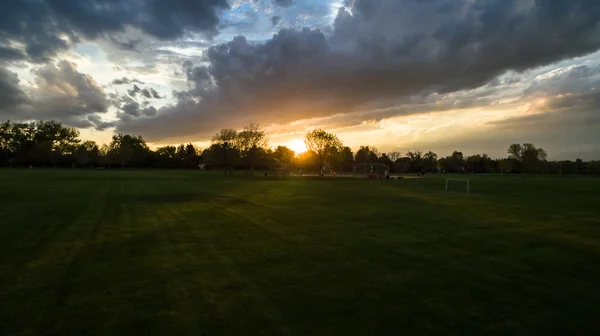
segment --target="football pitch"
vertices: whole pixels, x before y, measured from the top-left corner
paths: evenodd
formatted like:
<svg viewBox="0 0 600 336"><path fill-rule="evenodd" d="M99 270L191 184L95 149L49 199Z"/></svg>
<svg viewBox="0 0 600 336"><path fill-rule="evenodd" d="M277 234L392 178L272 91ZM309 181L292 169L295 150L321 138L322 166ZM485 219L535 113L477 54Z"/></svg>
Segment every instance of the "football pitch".
<svg viewBox="0 0 600 336"><path fill-rule="evenodd" d="M193 171L4 170L0 170L0 335L81 334L215 335L220 334L347 335L385 334L390 335L599 335L600 327L600 179L533 176L457 176L470 179L471 195L443 192L446 176L384 181L348 178L245 178L242 171L227 179L216 173Z"/></svg>

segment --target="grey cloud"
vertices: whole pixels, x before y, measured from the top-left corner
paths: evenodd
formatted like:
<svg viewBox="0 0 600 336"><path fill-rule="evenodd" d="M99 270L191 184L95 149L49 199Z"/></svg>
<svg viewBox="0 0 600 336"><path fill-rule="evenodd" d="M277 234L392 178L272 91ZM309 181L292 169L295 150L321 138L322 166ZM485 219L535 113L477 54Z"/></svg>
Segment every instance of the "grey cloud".
<svg viewBox="0 0 600 336"><path fill-rule="evenodd" d="M25 92L20 88L19 84L19 80L16 74L0 67L0 115L3 111L7 112L11 112L8 109L18 106L20 104L27 103L29 100Z"/></svg>
<svg viewBox="0 0 600 336"><path fill-rule="evenodd" d="M286 7L291 6L294 2L294 0L274 0L274 2L276 5Z"/></svg>
<svg viewBox="0 0 600 336"><path fill-rule="evenodd" d="M184 40L172 41L159 41L148 35L138 31L128 30L126 32L115 34L114 38L119 40L128 41L138 41L134 50L120 48L113 43L108 39L100 39L95 42L106 54L108 60L115 64L119 64L119 69L142 75L159 73L165 68L170 67L174 68L180 66L182 62L189 59L197 61L200 61L202 51L211 42L207 41L188 41ZM183 53L177 50L185 50ZM195 36L192 38L201 38Z"/></svg>
<svg viewBox="0 0 600 336"><path fill-rule="evenodd" d="M152 95L149 90L145 88L145 89L142 90L141 94L146 98L152 98Z"/></svg>
<svg viewBox="0 0 600 336"><path fill-rule="evenodd" d="M92 114L87 117L87 121L88 121L93 125L95 129L102 131L116 126L116 122L112 121L113 122L106 122L102 120L98 114Z"/></svg>
<svg viewBox="0 0 600 336"><path fill-rule="evenodd" d="M133 40L121 41L112 36L109 36L108 39L116 46L120 49L122 50L133 51L138 51L137 47L141 40Z"/></svg>
<svg viewBox="0 0 600 336"><path fill-rule="evenodd" d="M3 2L2 10L0 10L0 45L10 45L10 41L16 41L25 45L24 52L31 60L41 62L46 61L58 51L67 49L69 45L69 39L77 40L68 27L68 24L63 20L56 18L45 1L11 1L9 2ZM66 40L61 37L62 33L66 35Z"/></svg>
<svg viewBox="0 0 600 336"><path fill-rule="evenodd" d="M157 109L155 107L151 106L150 106L143 109L142 112L145 116L155 116L157 113Z"/></svg>
<svg viewBox="0 0 600 336"><path fill-rule="evenodd" d="M552 126L556 128L562 128L566 133L570 127L580 127L584 125L600 127L600 116L596 111L600 106L600 94L595 94L591 95L586 95L577 97L577 105L572 102L566 102L562 99L553 102L548 108L543 110L543 112L489 122L488 125L495 126L502 129L526 129L539 128L544 130ZM600 133L597 138L600 140Z"/></svg>
<svg viewBox="0 0 600 336"><path fill-rule="evenodd" d="M129 115L137 117L140 116L140 104L135 101L131 101L125 104L124 104L122 108L121 108L123 112Z"/></svg>
<svg viewBox="0 0 600 336"><path fill-rule="evenodd" d="M112 83L114 85L132 84L133 83L144 84L144 82L134 78L132 79L125 77L122 78L113 80Z"/></svg>
<svg viewBox="0 0 600 336"><path fill-rule="evenodd" d="M527 115L492 122L488 124L506 128L526 128L534 126L543 127L549 124L561 125L565 126L572 125L595 124L600 123L600 90L600 66L579 65L566 69L562 68L556 69L549 73L544 73L536 79L532 81L530 85L524 89L521 98L522 103L531 102Z"/></svg>
<svg viewBox="0 0 600 336"><path fill-rule="evenodd" d="M160 99L164 98L153 88L145 88L141 89L141 88L134 84L133 88L132 89L127 91L130 96L135 97L139 94L140 95L148 99Z"/></svg>
<svg viewBox="0 0 600 336"><path fill-rule="evenodd" d="M142 90L136 85L134 85L132 89L127 91L129 95L133 97L137 96L138 93L141 93Z"/></svg>
<svg viewBox="0 0 600 336"><path fill-rule="evenodd" d="M147 97L150 98L159 99L166 98L161 96L160 95L154 88L150 88L149 91L151 97Z"/></svg>
<svg viewBox="0 0 600 336"><path fill-rule="evenodd" d="M15 74L8 73L6 77L6 70L0 69L0 92L4 93L10 90L20 90L11 94L12 99L0 99L4 105L0 107L0 115L16 120L51 119L61 121L68 125L83 128L96 126L102 128L106 126L98 115L107 112L110 102L101 87L88 75L80 73L74 64L67 61L61 61L57 65L49 64L34 70L33 73L36 86L30 90L32 94L26 95L18 86L18 79Z"/></svg>
<svg viewBox="0 0 600 336"><path fill-rule="evenodd" d="M219 22L218 10L230 8L226 0L173 0L169 1L155 0L142 1L112 0L81 1L77 0L38 0L34 1L4 1L0 13L0 45L8 45L11 40L25 44L25 53L31 60L46 62L58 52L67 49L73 42L77 42L80 38L95 39L102 36L124 31L128 27L134 27L149 35L163 40L178 38L189 32L205 32L213 35Z"/></svg>
<svg viewBox="0 0 600 336"><path fill-rule="evenodd" d="M72 109L66 109L64 113L80 115L96 112L106 112L109 105L106 95L100 86L88 75L78 72L75 64L67 61L61 61L56 66L52 65L48 65L38 69L34 73L36 77L37 88L35 90L36 99L47 99L61 105L60 100L64 99L69 103L73 103Z"/></svg>
<svg viewBox="0 0 600 336"><path fill-rule="evenodd" d="M147 101L143 101L141 104L130 96L135 98L138 94L143 97L150 97L155 98L157 97L164 98L159 96L158 92L151 88L149 89L141 89L134 84L134 89L129 91L129 95L121 95L114 93L109 94L110 101L112 105L118 108L120 112L117 115L122 122L132 121L136 118L143 117L152 117L157 116L158 110ZM136 94L131 94L132 90Z"/></svg>
<svg viewBox="0 0 600 336"><path fill-rule="evenodd" d="M265 123L285 123L304 118L316 118L353 112L364 104L383 99L433 93L444 94L477 88L509 70L518 72L596 51L600 46L600 28L596 23L600 13L600 2L583 0L502 0L480 1L432 0L428 1L356 0L351 10L341 9L336 18L332 35L326 35L318 30L282 30L271 39L259 44L250 43L243 37L237 37L230 42L209 48L206 54L207 66L189 67L185 72L190 84L189 92L180 96L193 98L159 110L156 118L133 119L120 125L118 129L147 134L155 141L170 136L190 135L205 136L221 126L253 120Z"/></svg>
<svg viewBox="0 0 600 336"><path fill-rule="evenodd" d="M573 156L580 156L590 159L598 159L600 155L600 150L597 145L600 140L600 90L598 92L600 72L599 67L577 66L567 70L559 69L560 73L547 74L534 82L524 90L523 101L534 101L526 115L490 122L488 126L493 127L490 133L497 134L506 134L512 136L514 140L533 142L557 151L558 157L573 159Z"/></svg>
<svg viewBox="0 0 600 336"><path fill-rule="evenodd" d="M9 61L25 60L27 57L25 53L21 50L20 49L3 46L0 45L0 60Z"/></svg>
<svg viewBox="0 0 600 336"><path fill-rule="evenodd" d="M126 119L133 117L148 116L155 116L157 113L157 109L152 106L145 106L147 107L141 106L137 101L130 100L124 104L120 107L121 111L125 114L120 115L121 119L125 118Z"/></svg>
<svg viewBox="0 0 600 336"><path fill-rule="evenodd" d="M586 65L580 65L567 70L563 70L559 73L554 75L550 74L541 79L535 80L529 87L524 90L523 94L530 97L535 96L550 96L574 93L576 94L600 85L600 66L591 67Z"/></svg>
<svg viewBox="0 0 600 336"><path fill-rule="evenodd" d="M271 22L273 26L277 26L281 21L281 17L276 15L271 17Z"/></svg>

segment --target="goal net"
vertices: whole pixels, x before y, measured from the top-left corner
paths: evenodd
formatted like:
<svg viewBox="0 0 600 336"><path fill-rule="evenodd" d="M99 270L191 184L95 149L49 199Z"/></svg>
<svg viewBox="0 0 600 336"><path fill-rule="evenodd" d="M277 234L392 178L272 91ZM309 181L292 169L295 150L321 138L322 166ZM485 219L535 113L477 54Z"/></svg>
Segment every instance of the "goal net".
<svg viewBox="0 0 600 336"><path fill-rule="evenodd" d="M448 178L446 179L445 190L447 192L452 192L469 193L470 191L469 179L462 179Z"/></svg>

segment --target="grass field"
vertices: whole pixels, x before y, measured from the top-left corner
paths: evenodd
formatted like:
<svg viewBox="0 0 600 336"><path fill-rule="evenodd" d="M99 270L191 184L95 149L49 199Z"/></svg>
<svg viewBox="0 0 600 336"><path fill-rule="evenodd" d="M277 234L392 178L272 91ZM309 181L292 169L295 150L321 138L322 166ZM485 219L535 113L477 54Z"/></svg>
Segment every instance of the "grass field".
<svg viewBox="0 0 600 336"><path fill-rule="evenodd" d="M0 335L79 334L190 334L403 335L599 335L600 327L600 180L571 178L470 176L473 195L440 193L446 176L429 176L424 179L381 181L336 178L320 179L301 178L275 179L234 177L227 179L197 171L0 170Z"/></svg>

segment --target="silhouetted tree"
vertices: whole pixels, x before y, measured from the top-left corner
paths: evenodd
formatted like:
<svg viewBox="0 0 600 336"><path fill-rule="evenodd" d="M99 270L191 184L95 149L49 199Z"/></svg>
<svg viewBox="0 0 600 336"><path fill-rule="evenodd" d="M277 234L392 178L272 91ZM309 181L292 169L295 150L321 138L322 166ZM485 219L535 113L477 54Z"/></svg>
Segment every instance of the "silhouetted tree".
<svg viewBox="0 0 600 336"><path fill-rule="evenodd" d="M386 154L392 162L395 162L403 155L399 152L388 152Z"/></svg>
<svg viewBox="0 0 600 336"><path fill-rule="evenodd" d="M460 173L464 172L464 168L465 162L463 153L458 151L454 151L451 156L438 160L441 167L445 172Z"/></svg>
<svg viewBox="0 0 600 336"><path fill-rule="evenodd" d="M294 159L295 155L294 151L285 146L278 146L274 152L273 154L274 160L274 161L279 167L288 169L292 166Z"/></svg>
<svg viewBox="0 0 600 336"><path fill-rule="evenodd" d="M150 153L150 150L146 143L141 136L135 136L119 134L113 136L110 146L111 153L117 160L121 167L132 166L140 167L145 165L147 159Z"/></svg>
<svg viewBox="0 0 600 336"><path fill-rule="evenodd" d="M341 158L341 166L343 171L352 171L355 163L353 153L350 147L343 147L341 150L340 154Z"/></svg>
<svg viewBox="0 0 600 336"><path fill-rule="evenodd" d="M511 144L508 149L509 158L514 160L519 163L520 167L519 167L522 173L529 172L540 172L543 166L543 162L547 160L547 154L545 150L541 148L536 148L533 144L529 143L522 144Z"/></svg>
<svg viewBox="0 0 600 336"><path fill-rule="evenodd" d="M74 155L75 160L79 166L86 166L92 163L97 161L99 149L94 141L85 141L76 147Z"/></svg>
<svg viewBox="0 0 600 336"><path fill-rule="evenodd" d="M242 131L237 134L237 139L236 143L242 157L245 162L246 171L251 170L252 172L255 161L258 156L263 155L262 151L266 148L268 141L265 130L261 128L258 124L252 124L245 126Z"/></svg>
<svg viewBox="0 0 600 336"><path fill-rule="evenodd" d="M437 154L431 151L429 151L423 155L422 161L423 169L427 172L435 172L437 169L438 162L438 158Z"/></svg>
<svg viewBox="0 0 600 336"><path fill-rule="evenodd" d="M206 150L204 155L207 159L207 160L211 165L221 167L224 171L224 175L227 175L227 172L231 173L232 166L239 161L240 153L237 145L238 135L237 131L233 129L221 129L212 139L212 145Z"/></svg>
<svg viewBox="0 0 600 336"><path fill-rule="evenodd" d="M355 158L355 162L358 163L374 163L378 162L378 151L375 147L371 146L360 146L359 150L356 153Z"/></svg>
<svg viewBox="0 0 600 336"><path fill-rule="evenodd" d="M410 166L410 171L415 172L419 172L423 170L424 169L423 160L423 156L421 152L417 150L413 151L406 152L406 156L409 160Z"/></svg>
<svg viewBox="0 0 600 336"><path fill-rule="evenodd" d="M295 158L296 166L304 172L313 171L318 171L320 168L320 163L321 159L319 157L315 152L311 150L307 150L306 152L301 153Z"/></svg>
<svg viewBox="0 0 600 336"><path fill-rule="evenodd" d="M528 143L510 145L507 151L509 157L495 160L484 154L477 154L465 158L462 152L455 151L449 156L437 159L437 154L430 152L409 151L404 158L397 151L380 155L373 146L361 146L355 156L350 148L344 147L336 135L320 130L310 131L305 138L305 142L310 150L295 157L289 149L281 147L274 150L266 149L267 143L266 132L257 125L251 124L241 132L231 129L224 129L214 136L210 147L202 151L190 143L177 146L165 146L152 151L142 137L120 134L114 135L110 145L99 146L92 141L81 141L79 131L54 121L18 122L5 121L0 124L0 166L87 166L98 165L109 167L116 164L122 167L151 167L196 169L201 161L211 167L218 167L230 172L235 167L250 169L254 166L267 169L276 165L294 166L306 170L317 170L325 165L339 171L352 169L355 162L375 162L392 163L392 168L399 172L442 169L447 172L473 172L477 173L508 172L564 174L600 174L600 161L585 161L579 158L575 160L547 161L547 151Z"/></svg>
<svg viewBox="0 0 600 336"><path fill-rule="evenodd" d="M307 149L311 151L317 155L319 167L323 167L328 161L335 153L339 152L343 145L336 135L327 132L319 129L308 132L305 137L305 142Z"/></svg>

